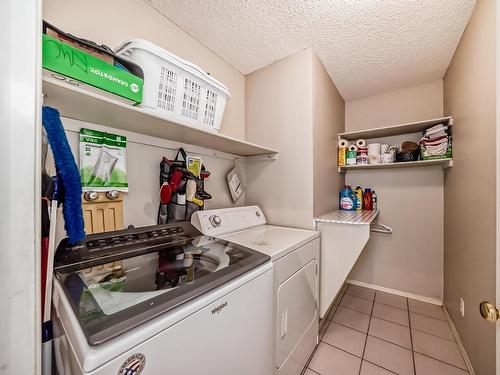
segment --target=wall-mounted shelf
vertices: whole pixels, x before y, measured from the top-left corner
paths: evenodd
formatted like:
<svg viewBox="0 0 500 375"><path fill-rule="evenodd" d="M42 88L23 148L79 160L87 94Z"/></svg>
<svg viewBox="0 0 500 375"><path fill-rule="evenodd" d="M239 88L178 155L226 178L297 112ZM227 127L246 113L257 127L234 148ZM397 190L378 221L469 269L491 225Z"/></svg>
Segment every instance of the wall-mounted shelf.
<svg viewBox="0 0 500 375"><path fill-rule="evenodd" d="M362 138L365 139L387 137L420 132L423 132L424 130L440 123L444 123L449 126L453 126L453 118L450 116L422 121L403 124L358 131L339 133L339 139L345 139L350 141Z"/></svg>
<svg viewBox="0 0 500 375"><path fill-rule="evenodd" d="M378 210L369 210L347 211L337 210L314 218L314 222L321 222L337 224L362 225L370 225L375 219L378 215L380 211Z"/></svg>
<svg viewBox="0 0 500 375"><path fill-rule="evenodd" d="M381 169L404 168L418 167L433 166L439 166L443 169L449 168L453 166L453 159L449 158L448 159L428 160L423 160L408 162L400 162L384 164L369 164L363 165L341 166L338 167L338 171L341 173L345 173L351 170L358 170Z"/></svg>
<svg viewBox="0 0 500 375"><path fill-rule="evenodd" d="M88 91L50 77L43 77L43 92L45 96L45 104L58 109L62 116L74 119L97 124L119 130L124 130L155 137L204 147L241 156L251 156L268 159L275 159L279 152L269 148L233 138L228 136L182 124L171 122L159 116L153 112L129 105L96 93Z"/></svg>

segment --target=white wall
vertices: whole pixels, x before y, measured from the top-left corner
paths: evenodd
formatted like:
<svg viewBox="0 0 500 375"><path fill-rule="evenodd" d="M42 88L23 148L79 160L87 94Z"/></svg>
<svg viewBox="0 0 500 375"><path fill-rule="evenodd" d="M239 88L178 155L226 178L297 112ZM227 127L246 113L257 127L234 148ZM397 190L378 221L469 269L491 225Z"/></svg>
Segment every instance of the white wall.
<svg viewBox="0 0 500 375"><path fill-rule="evenodd" d="M206 201L206 208L220 208L234 206L226 182L226 174L234 165L234 155L217 152L218 157L214 157L214 151L195 146L186 145L124 131L117 131L113 128L113 133L127 136L127 170L129 182L129 193L123 195L124 199L124 221L125 227L129 225L143 226L156 224L159 201L159 165L163 156L174 158L178 147L184 146L186 152L202 156L204 165L213 174L206 180L205 189L213 195L213 199ZM106 130L105 127L66 118L62 119L65 128L69 143L77 162L79 161L79 153L78 132L81 127L99 130ZM58 240L65 236L64 223L62 219L58 224ZM238 205L245 205L245 194L237 201Z"/></svg>
<svg viewBox="0 0 500 375"><path fill-rule="evenodd" d="M349 171L346 177L346 183L352 185L360 184L364 187L371 187L376 190L381 213L378 219L394 229L394 233L390 236L372 233L371 238L350 274L350 279L434 299L437 303L443 299L444 216L444 180L443 173L439 167L416 168L361 171ZM352 101L346 103L346 131L365 129L439 117L443 116L443 84L442 79L429 83ZM387 142L396 144L405 139L418 140L418 133L400 138L385 139Z"/></svg>

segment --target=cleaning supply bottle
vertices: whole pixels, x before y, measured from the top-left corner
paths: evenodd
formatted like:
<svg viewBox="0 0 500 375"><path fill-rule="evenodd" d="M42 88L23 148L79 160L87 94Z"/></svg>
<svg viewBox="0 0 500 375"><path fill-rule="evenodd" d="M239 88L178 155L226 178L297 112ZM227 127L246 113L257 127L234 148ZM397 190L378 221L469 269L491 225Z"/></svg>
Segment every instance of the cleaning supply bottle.
<svg viewBox="0 0 500 375"><path fill-rule="evenodd" d="M345 185L341 190L339 194L339 209L342 210L352 211L356 210L357 197L356 195L349 185Z"/></svg>
<svg viewBox="0 0 500 375"><path fill-rule="evenodd" d="M373 210L377 210L378 209L377 202L378 199L375 190L374 191L373 189L372 194Z"/></svg>
<svg viewBox="0 0 500 375"><path fill-rule="evenodd" d="M363 206L363 190L361 186L359 185L357 185L354 191L357 197L357 202L356 209L358 210L362 210Z"/></svg>
<svg viewBox="0 0 500 375"><path fill-rule="evenodd" d="M371 189L367 188L366 188L364 193L363 196L363 208L366 210L373 210L373 199Z"/></svg>

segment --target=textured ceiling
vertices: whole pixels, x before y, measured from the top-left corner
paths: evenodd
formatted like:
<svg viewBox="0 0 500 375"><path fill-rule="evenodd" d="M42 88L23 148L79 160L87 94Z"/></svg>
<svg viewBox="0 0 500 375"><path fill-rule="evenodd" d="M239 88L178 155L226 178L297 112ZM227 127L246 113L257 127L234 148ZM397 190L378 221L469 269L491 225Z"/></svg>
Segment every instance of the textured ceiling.
<svg viewBox="0 0 500 375"><path fill-rule="evenodd" d="M358 98L389 90L426 82L443 77L474 7L475 0L253 0L144 0L245 75L310 46L314 48L343 97L347 100Z"/></svg>

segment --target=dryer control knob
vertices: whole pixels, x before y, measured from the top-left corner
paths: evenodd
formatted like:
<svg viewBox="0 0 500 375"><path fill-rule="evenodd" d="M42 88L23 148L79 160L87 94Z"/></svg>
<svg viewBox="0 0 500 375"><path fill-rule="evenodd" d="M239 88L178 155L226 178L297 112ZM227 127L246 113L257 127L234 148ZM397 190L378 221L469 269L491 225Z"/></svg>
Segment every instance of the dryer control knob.
<svg viewBox="0 0 500 375"><path fill-rule="evenodd" d="M209 217L209 219L210 223L215 227L217 227L221 225L221 218L217 215L213 215Z"/></svg>

